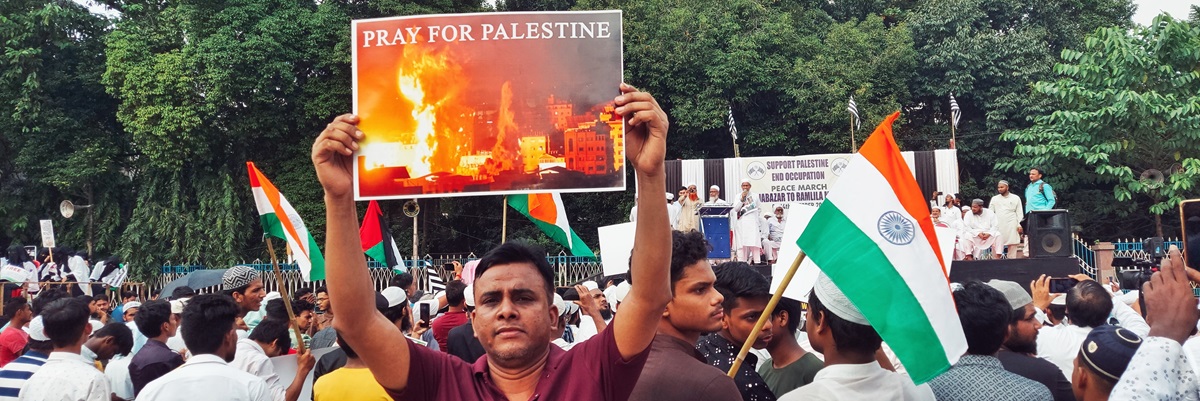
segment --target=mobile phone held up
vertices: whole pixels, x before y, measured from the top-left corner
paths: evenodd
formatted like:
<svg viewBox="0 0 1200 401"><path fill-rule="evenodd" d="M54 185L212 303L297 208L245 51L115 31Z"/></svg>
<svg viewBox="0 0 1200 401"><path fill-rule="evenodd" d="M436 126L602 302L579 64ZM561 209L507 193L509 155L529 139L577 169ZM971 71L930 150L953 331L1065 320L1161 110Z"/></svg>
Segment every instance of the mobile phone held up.
<svg viewBox="0 0 1200 401"><path fill-rule="evenodd" d="M1190 199L1180 203L1180 212L1183 243L1183 250L1186 266L1200 269L1200 199Z"/></svg>
<svg viewBox="0 0 1200 401"><path fill-rule="evenodd" d="M1049 292L1053 294L1054 293L1065 293L1069 291L1074 286L1079 283L1079 280L1072 278L1051 278L1049 285Z"/></svg>
<svg viewBox="0 0 1200 401"><path fill-rule="evenodd" d="M431 304L422 302L419 305L420 320L424 321L426 324L430 324L431 314Z"/></svg>

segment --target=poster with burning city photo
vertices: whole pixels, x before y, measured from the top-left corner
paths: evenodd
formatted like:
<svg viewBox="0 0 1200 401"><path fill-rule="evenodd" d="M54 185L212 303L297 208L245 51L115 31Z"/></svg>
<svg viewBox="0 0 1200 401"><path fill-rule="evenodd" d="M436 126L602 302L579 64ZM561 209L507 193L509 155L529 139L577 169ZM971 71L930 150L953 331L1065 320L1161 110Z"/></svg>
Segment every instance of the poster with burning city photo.
<svg viewBox="0 0 1200 401"><path fill-rule="evenodd" d="M588 192L625 189L623 119L613 112L623 74L621 11L591 12L492 13L412 16L354 21L352 25L354 111L360 118L359 129L366 135L355 155L355 195L358 200L506 194L536 192Z"/></svg>

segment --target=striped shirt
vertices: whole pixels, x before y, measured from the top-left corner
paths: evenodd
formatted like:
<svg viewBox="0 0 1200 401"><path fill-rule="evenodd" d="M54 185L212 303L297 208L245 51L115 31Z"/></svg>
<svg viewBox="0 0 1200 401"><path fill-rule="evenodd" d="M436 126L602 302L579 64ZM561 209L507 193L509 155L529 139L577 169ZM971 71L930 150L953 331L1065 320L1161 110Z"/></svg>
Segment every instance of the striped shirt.
<svg viewBox="0 0 1200 401"><path fill-rule="evenodd" d="M26 382L39 368L47 362L48 355L34 350L29 350L24 355L10 363L0 370L0 400L17 400L20 391Z"/></svg>

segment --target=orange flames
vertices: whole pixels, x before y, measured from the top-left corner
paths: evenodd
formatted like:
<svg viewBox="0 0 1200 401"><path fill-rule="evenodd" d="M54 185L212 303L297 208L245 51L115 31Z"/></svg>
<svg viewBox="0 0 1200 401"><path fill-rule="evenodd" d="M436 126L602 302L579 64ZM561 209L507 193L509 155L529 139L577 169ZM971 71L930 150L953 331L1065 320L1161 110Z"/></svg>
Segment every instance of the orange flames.
<svg viewBox="0 0 1200 401"><path fill-rule="evenodd" d="M397 89L402 98L412 104L411 116L413 123L410 136L400 138L405 142L413 145L413 155L420 160L407 166L412 177L427 175L434 172L452 172L459 163L461 156L471 151L467 139L471 134L471 108L461 104L460 94L467 82L460 66L447 56L446 48L434 51L422 46L410 46L405 51L398 73Z"/></svg>

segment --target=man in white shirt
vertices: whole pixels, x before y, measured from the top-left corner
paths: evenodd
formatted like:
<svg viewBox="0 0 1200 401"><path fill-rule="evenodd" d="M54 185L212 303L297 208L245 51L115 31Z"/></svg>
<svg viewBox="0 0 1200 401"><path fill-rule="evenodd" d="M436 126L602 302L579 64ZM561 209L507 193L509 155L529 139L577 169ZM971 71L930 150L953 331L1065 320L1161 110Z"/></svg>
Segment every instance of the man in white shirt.
<svg viewBox="0 0 1200 401"><path fill-rule="evenodd" d="M1021 243L1020 235L1022 231L1020 223L1024 218L1024 209L1020 197L1009 192L1009 182L1001 180L997 185L998 194L992 197L989 203L989 209L996 217L999 233L999 239L995 246L1000 247L1008 247L1007 256L1011 258L1017 258L1017 249L1016 245Z"/></svg>
<svg viewBox="0 0 1200 401"><path fill-rule="evenodd" d="M909 377L884 369L875 358L876 350L880 349L882 340L864 316L825 274L821 273L809 298L809 307L805 317L805 328L813 348L825 356L826 366L815 375L811 383L783 395L779 401L818 400L934 400L934 394L927 385L915 386ZM860 339L851 343L848 338Z"/></svg>
<svg viewBox="0 0 1200 401"><path fill-rule="evenodd" d="M19 395L19 400L39 401L50 400L110 401L112 393L108 379L96 367L81 356L81 351L91 332L91 326L87 323L90 312L88 303L76 298L67 298L55 301L46 307L42 314L44 331L54 347L45 364L29 378Z"/></svg>
<svg viewBox="0 0 1200 401"><path fill-rule="evenodd" d="M183 311L181 326L189 328L184 331L184 340L187 347L194 355L181 367L149 383L137 397L137 401L195 401L199 400L226 401L272 401L270 389L263 379L230 366L228 362L234 360L237 344L234 322L240 312L238 305L224 295L206 294L193 297Z"/></svg>
<svg viewBox="0 0 1200 401"><path fill-rule="evenodd" d="M784 232L784 210L782 206L775 206L774 215L767 217L767 235L764 244L764 252L769 264L775 264L782 241L782 236Z"/></svg>
<svg viewBox="0 0 1200 401"><path fill-rule="evenodd" d="M999 233L995 214L983 207L984 202L980 199L974 199L969 212L963 216L963 228L959 238L959 243L966 260L977 259L981 251L988 248L992 248L992 253L995 254L994 259L1000 259Z"/></svg>
<svg viewBox="0 0 1200 401"><path fill-rule="evenodd" d="M675 202L675 195L669 192L665 193L667 201L668 206L667 207L669 220L672 227L675 227L678 223L679 214L681 210L681 205L677 202Z"/></svg>
<svg viewBox="0 0 1200 401"><path fill-rule="evenodd" d="M298 368L295 376L286 387L276 372L270 358L288 354L292 344L292 338L288 322L274 318L267 318L260 322L250 334L248 339L237 340L236 355L231 365L265 380L271 391L275 401L297 401L308 374L313 368L315 361L308 351L298 355Z"/></svg>
<svg viewBox="0 0 1200 401"><path fill-rule="evenodd" d="M1055 326L1045 326L1040 329L1037 338L1037 348L1038 356L1056 364L1068 380L1072 380L1074 369L1074 361L1079 352L1079 348L1093 328L1106 324L1111 314L1120 322L1120 326L1144 337L1149 334L1149 327L1141 317L1128 306L1120 302L1114 302L1110 294L1098 283L1083 275L1076 275L1071 277L1081 281L1066 293L1066 323ZM1035 307L1043 311L1049 307L1049 280L1044 276L1031 284ZM1043 315L1038 319L1044 319Z"/></svg>

